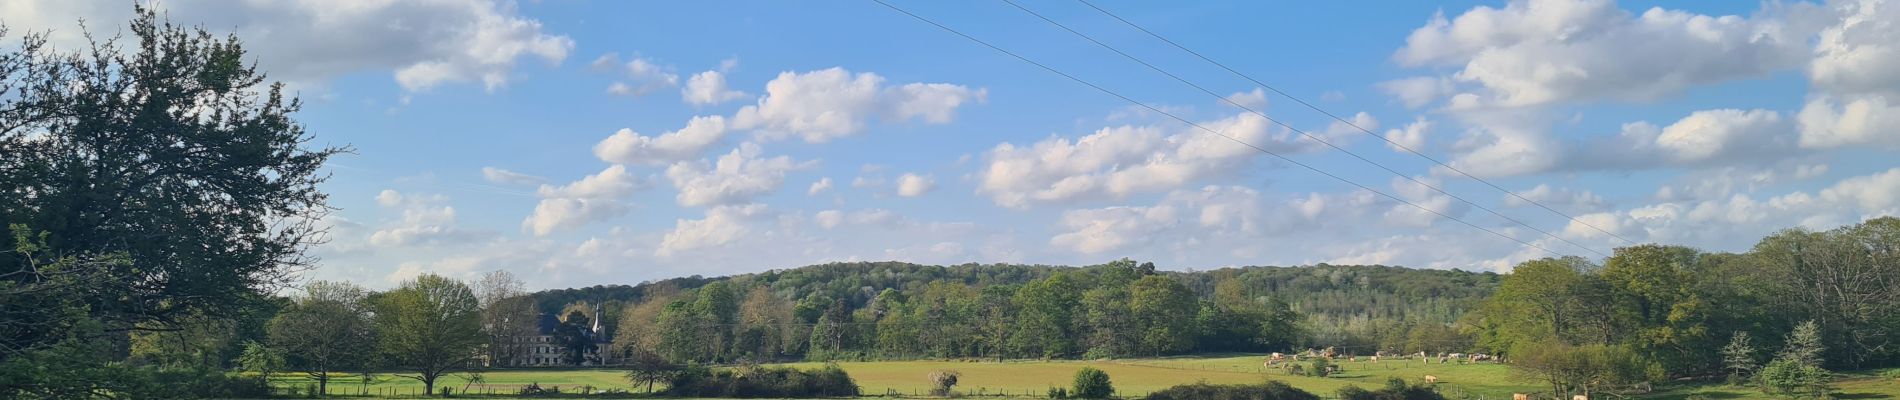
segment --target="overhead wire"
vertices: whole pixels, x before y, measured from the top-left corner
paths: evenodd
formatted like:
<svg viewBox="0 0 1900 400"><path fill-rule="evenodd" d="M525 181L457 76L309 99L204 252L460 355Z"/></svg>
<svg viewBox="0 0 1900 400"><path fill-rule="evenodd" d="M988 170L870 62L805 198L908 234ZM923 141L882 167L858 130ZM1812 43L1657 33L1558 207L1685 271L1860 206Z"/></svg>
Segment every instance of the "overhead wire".
<svg viewBox="0 0 1900 400"><path fill-rule="evenodd" d="M1248 81L1310 109L1325 115L1347 126L1379 139L1396 148L1430 161L1441 167L1500 191L1520 201L1535 205L1547 211L1565 218L1570 221L1617 239L1627 244L1638 244L1636 242L1542 203L1526 197L1517 192L1506 189L1490 181L1469 173L1450 164L1365 128L1352 121L1323 109L1300 98L1261 81L1165 37L1105 9L1087 0L1075 0L1128 26Z"/></svg>
<svg viewBox="0 0 1900 400"><path fill-rule="evenodd" d="M888 8L910 17L1019 60L1138 106L1196 128L1272 156L1276 158L1406 205L1496 236L1554 255L1565 255L1540 245L1498 232L1420 205L1400 197L1378 190L1262 147L1239 139L1143 102L1138 101L1114 91L1010 51L889 3L884 0L870 0Z"/></svg>
<svg viewBox="0 0 1900 400"><path fill-rule="evenodd" d="M1001 1L1057 27L1157 72L1196 89L1230 105L1236 107L1332 149L1339 151L1365 163L1372 165L1410 182L1451 198L1551 238L1606 258L1606 254L1544 230L1469 200L1380 163L1268 115L1204 87L1112 46L1030 9L1012 0Z"/></svg>

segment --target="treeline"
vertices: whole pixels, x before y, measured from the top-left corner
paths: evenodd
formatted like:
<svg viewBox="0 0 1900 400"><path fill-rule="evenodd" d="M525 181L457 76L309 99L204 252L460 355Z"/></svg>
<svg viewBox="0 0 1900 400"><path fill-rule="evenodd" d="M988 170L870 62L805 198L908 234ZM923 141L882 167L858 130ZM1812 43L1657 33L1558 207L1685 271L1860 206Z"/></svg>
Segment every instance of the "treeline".
<svg viewBox="0 0 1900 400"><path fill-rule="evenodd" d="M1827 231L1791 229L1764 238L1742 254L1708 253L1681 246L1643 245L1620 248L1600 263L1578 258L1540 259L1519 264L1482 309L1464 318L1459 329L1476 336L1472 349L1503 354L1526 375L1548 382L1556 393L1586 393L1594 390L1637 391L1668 378L1726 376L1736 384L1756 384L1773 393L1824 393L1828 370L1900 365L1900 269L1900 218L1885 217Z"/></svg>
<svg viewBox="0 0 1900 400"><path fill-rule="evenodd" d="M1034 265L990 265L928 266L894 262L829 264L728 277L660 281L638 285L540 292L534 295L541 309L587 309L586 304L609 304L598 318L615 323L612 352L622 359L651 353L675 362L946 358L1109 358L1209 352L1263 352L1327 346L1364 353L1422 347L1438 350L1460 341L1445 338L1453 323L1480 304L1499 282L1498 274L1376 266L1249 267L1199 272L1159 272L1153 264L1122 260L1081 268Z"/></svg>

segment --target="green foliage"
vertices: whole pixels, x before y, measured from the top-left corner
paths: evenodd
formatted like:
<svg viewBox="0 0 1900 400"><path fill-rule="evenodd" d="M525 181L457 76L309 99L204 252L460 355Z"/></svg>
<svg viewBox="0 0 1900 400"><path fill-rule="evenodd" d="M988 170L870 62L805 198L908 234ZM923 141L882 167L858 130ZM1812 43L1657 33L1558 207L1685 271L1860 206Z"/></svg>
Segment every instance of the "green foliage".
<svg viewBox="0 0 1900 400"><path fill-rule="evenodd" d="M1074 377L1071 395L1076 398L1087 399L1101 399L1108 398L1114 395L1114 389L1110 377L1106 372L1090 367L1084 367L1077 372Z"/></svg>
<svg viewBox="0 0 1900 400"><path fill-rule="evenodd" d="M588 355L595 350L594 336L592 330L592 319L578 309L568 313L557 326L553 336L563 350L561 356L568 365L581 365L588 360Z"/></svg>
<svg viewBox="0 0 1900 400"><path fill-rule="evenodd" d="M598 287L537 293L577 303L624 302L618 323L625 331L613 336L617 351L651 351L676 362L722 362L783 359L828 360L944 358L1111 358L1199 352L1279 352L1321 342L1313 337L1341 338L1370 353L1375 345L1395 351L1405 346L1410 327L1432 323L1447 328L1498 281L1495 274L1372 266L1254 267L1188 273L1158 272L1130 259L1081 268L1008 265L925 266L899 263L830 264L720 278L684 278L626 287ZM1436 348L1463 352L1468 345L1433 339ZM1306 326L1338 326L1344 329L1308 333ZM726 323L722 313L736 308L737 323ZM1455 327L1436 332L1464 338ZM676 300L685 308L664 312ZM1320 310L1309 317L1301 309Z"/></svg>
<svg viewBox="0 0 1900 400"><path fill-rule="evenodd" d="M668 362L659 356L648 352L635 352L630 360L625 360L624 364L628 369L625 376L633 385L645 387L647 393L653 393L655 383L670 381L682 370L682 366Z"/></svg>
<svg viewBox="0 0 1900 400"><path fill-rule="evenodd" d="M273 373L283 370L287 364L281 350L275 349L264 344L255 342L249 342L245 344L243 353L239 356L238 364L242 370L259 374L260 379L268 380Z"/></svg>
<svg viewBox="0 0 1900 400"><path fill-rule="evenodd" d="M1613 309L1612 314L1617 318L1618 334L1605 336L1617 337L1630 344L1638 352L1658 362L1665 368L1682 372L1697 372L1714 370L1719 360L1706 350L1717 346L1709 332L1711 307L1695 284L1698 278L1696 268L1701 253L1693 249L1678 246L1642 245L1616 249L1599 274L1611 290L1611 303L1624 305Z"/></svg>
<svg viewBox="0 0 1900 400"><path fill-rule="evenodd" d="M293 365L316 380L319 393L327 393L327 387L333 371L344 368L366 368L375 352L375 345L367 301L367 290L349 283L318 281L305 286L302 294L293 298L292 304L284 308L268 323L268 333L272 347L284 350Z"/></svg>
<svg viewBox="0 0 1900 400"><path fill-rule="evenodd" d="M1823 398L1829 389L1830 372L1818 366L1804 364L1794 359L1777 359L1764 366L1757 376L1765 393L1787 397L1806 398Z"/></svg>
<svg viewBox="0 0 1900 400"><path fill-rule="evenodd" d="M1321 377L1321 378L1328 377L1333 371L1333 365L1327 358L1319 357L1310 362L1308 368L1312 376Z"/></svg>
<svg viewBox="0 0 1900 400"><path fill-rule="evenodd" d="M467 367L481 352L482 345L488 341L480 329L480 309L478 301L470 289L459 281L432 274L426 274L402 283L397 289L380 294L374 302L375 312L373 321L380 351L395 366L405 370L417 371L415 375L399 375L422 381L426 392L433 392L436 379L455 369Z"/></svg>
<svg viewBox="0 0 1900 400"><path fill-rule="evenodd" d="M1820 357L1824 350L1818 324L1811 320L1801 324L1788 334L1783 350L1756 375L1765 393L1789 397L1810 398L1824 398L1829 390L1830 372L1822 367L1824 360Z"/></svg>
<svg viewBox="0 0 1900 400"><path fill-rule="evenodd" d="M1014 301L1018 314L1016 320L1018 327L1011 341L1014 350L1019 354L1048 358L1071 357L1079 353L1074 328L1080 301L1080 290L1071 274L1058 274L1048 278L1030 282L1017 291Z"/></svg>
<svg viewBox="0 0 1900 400"><path fill-rule="evenodd" d="M1262 384L1214 385L1203 382L1184 385L1178 385L1149 394L1145 399L1150 400L1199 400L1203 399L1222 400L1319 400L1318 396L1293 387L1282 382L1270 380Z"/></svg>
<svg viewBox="0 0 1900 400"><path fill-rule="evenodd" d="M1069 398L1068 389L1063 387L1052 387L1047 390L1046 397L1053 399L1065 399Z"/></svg>
<svg viewBox="0 0 1900 400"><path fill-rule="evenodd" d="M235 324L233 320L199 315L188 315L171 324L174 329L157 329L146 331L134 331L129 336L130 345L128 361L138 364L155 366L170 369L200 369L215 370L224 368L228 361L235 357L231 350L243 351L243 346L234 342L237 335Z"/></svg>
<svg viewBox="0 0 1900 400"><path fill-rule="evenodd" d="M1782 351L1776 355L1776 360L1787 360L1798 365L1819 367L1825 364L1822 355L1825 350L1818 324L1813 321L1808 321L1802 323L1789 333Z"/></svg>
<svg viewBox="0 0 1900 400"><path fill-rule="evenodd" d="M686 397L700 397L753 398L762 397L785 398L834 397L851 397L860 395L860 389L849 375L834 363L818 369L803 370L787 367L771 367L749 366L733 369L713 369L696 365L687 367L673 377L664 393L669 396Z"/></svg>
<svg viewBox="0 0 1900 400"><path fill-rule="evenodd" d="M1858 367L1874 363L1889 365L1900 361L1900 345L1896 345L1900 331L1900 292L1891 288L1900 287L1900 252L1894 251L1900 242L1900 217L1881 217L1823 232L1790 229L1762 239L1727 275L1743 277L1743 286L1763 298L1750 317L1770 328L1782 330L1808 320L1817 321L1818 341L1825 350L1819 355L1834 367Z"/></svg>
<svg viewBox="0 0 1900 400"><path fill-rule="evenodd" d="M1729 372L1728 378L1730 384L1739 384L1748 380L1753 372L1758 368L1755 349L1749 336L1746 331L1738 331L1733 334L1729 344L1725 345L1720 351L1724 364L1725 369Z"/></svg>
<svg viewBox="0 0 1900 400"><path fill-rule="evenodd" d="M1524 377L1549 384L1553 395L1566 398L1571 395L1604 392L1622 392L1641 391L1652 383L1664 379L1663 370L1653 361L1643 357L1628 347L1616 345L1594 345L1574 346L1558 342L1522 343L1512 350L1512 366Z"/></svg>
<svg viewBox="0 0 1900 400"><path fill-rule="evenodd" d="M1134 323L1134 329L1138 332L1137 353L1148 355L1176 354L1191 350L1198 335L1195 318L1199 307L1193 294L1177 280L1162 276L1151 275L1143 277L1129 285L1129 310Z"/></svg>
<svg viewBox="0 0 1900 400"><path fill-rule="evenodd" d="M1402 379L1394 377L1388 380L1385 386L1375 391L1369 391L1354 385L1348 385L1340 389L1337 393L1339 400L1441 400L1446 398L1425 384L1408 384Z"/></svg>
<svg viewBox="0 0 1900 400"><path fill-rule="evenodd" d="M312 264L302 251L322 238L317 222L330 210L317 186L328 176L319 169L328 158L347 149L308 146L311 138L291 116L301 105L242 61L247 52L235 38L218 38L202 30L171 25L149 9L138 8L125 32L133 43L101 42L95 48L51 49L37 33L0 53L0 86L9 90L0 100L0 172L0 222L32 228L29 234L0 237L0 248L12 249L28 241L54 245L0 256L0 299L9 306L0 334L0 359L58 343L68 336L61 324L47 324L70 303L111 330L175 328L170 324L190 314L236 316L269 286L288 282L292 271ZM63 267L53 266L66 257L74 261Z"/></svg>
<svg viewBox="0 0 1900 400"><path fill-rule="evenodd" d="M51 49L43 32L31 32L19 43L0 50L0 168L0 220L10 231L0 239L0 398L71 398L123 392L125 397L193 396L203 381L205 393L230 393L221 374L173 375L221 368L238 355L238 335L252 333L251 308L263 309L267 288L289 281L289 272L311 264L302 251L321 238L315 224L329 209L318 187L323 162L345 149L306 146L310 138L290 116L301 106L243 62L245 50L235 38L218 38L200 29L172 26L152 11L137 6L131 22L122 30L130 43L108 40L87 48ZM148 383L175 380L180 389L153 392ZM111 347L129 343L133 359L122 361Z"/></svg>

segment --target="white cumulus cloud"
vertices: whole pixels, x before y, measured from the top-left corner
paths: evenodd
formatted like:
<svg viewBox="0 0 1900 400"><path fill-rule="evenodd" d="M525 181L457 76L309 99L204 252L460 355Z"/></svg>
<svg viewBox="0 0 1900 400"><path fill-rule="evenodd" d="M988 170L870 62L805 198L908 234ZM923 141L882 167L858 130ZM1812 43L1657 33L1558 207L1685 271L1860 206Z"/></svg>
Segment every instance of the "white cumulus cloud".
<svg viewBox="0 0 1900 400"><path fill-rule="evenodd" d="M1816 13L1815 7L1805 3L1769 7L1751 16L1715 16L1653 7L1636 15L1619 8L1613 0L1515 0L1500 8L1477 6L1451 19L1438 15L1412 33L1393 57L1406 66L1454 66L1460 69L1447 77L1462 85L1476 86L1466 105L1522 106L1582 99L1604 98L1638 100L1655 99L1690 86L1762 76L1801 65L1809 58L1808 40L1817 27L1802 17ZM1429 95L1444 95L1443 85L1416 80L1390 84L1387 89L1399 93L1408 104L1416 105Z"/></svg>
<svg viewBox="0 0 1900 400"><path fill-rule="evenodd" d="M936 186L935 180L930 177L907 173L899 177L897 181L897 195L904 197L916 197L921 196L933 190Z"/></svg>
<svg viewBox="0 0 1900 400"><path fill-rule="evenodd" d="M179 0L148 3L164 17L179 25L202 26L214 32L235 34L245 39L247 55L256 57L261 69L271 73L272 78L313 85L350 73L380 71L391 74L406 91L415 92L450 83L479 82L491 91L504 86L517 76L516 63L529 58L556 64L565 59L575 44L568 36L545 32L540 21L520 15L511 1L470 1L450 0L341 2L319 1L256 1ZM127 28L125 24L132 16L132 3L109 1L64 1L56 2L0 2L0 14L15 32L51 32L51 43L67 51L80 50L87 42L77 24L82 18L94 33L104 37Z"/></svg>
<svg viewBox="0 0 1900 400"><path fill-rule="evenodd" d="M747 96L744 92L730 89L727 85L724 75L718 71L704 71L689 78L686 85L681 89L682 97L687 104L700 105L711 105L744 98Z"/></svg>
<svg viewBox="0 0 1900 400"><path fill-rule="evenodd" d="M757 145L747 142L711 163L702 160L694 162L678 162L667 168L666 175L678 190L677 203L686 206L699 206L744 203L754 198L778 190L789 172L811 166L813 162L796 162L786 156L761 158L763 150Z"/></svg>
<svg viewBox="0 0 1900 400"><path fill-rule="evenodd" d="M852 73L840 67L803 73L784 72L768 83L758 104L744 107L732 118L736 128L759 130L763 138L776 139L796 137L812 143L820 143L862 132L868 120L875 118L893 122L916 119L929 123L946 123L951 120L956 109L967 103L983 101L986 90L945 83L912 83L894 86L885 85L883 77L873 73Z"/></svg>
<svg viewBox="0 0 1900 400"><path fill-rule="evenodd" d="M522 223L523 229L537 236L545 236L559 231L572 229L586 224L624 213L627 207L622 204L623 198L647 186L645 180L633 174L621 165L612 165L599 172L563 186L543 185L536 192L541 199L533 211Z"/></svg>
<svg viewBox="0 0 1900 400"><path fill-rule="evenodd" d="M700 116L692 119L681 129L656 136L644 136L630 129L622 129L595 145L593 149L594 155L604 161L623 164L662 165L695 158L712 146L719 143L728 133L728 125L725 118L720 116Z"/></svg>

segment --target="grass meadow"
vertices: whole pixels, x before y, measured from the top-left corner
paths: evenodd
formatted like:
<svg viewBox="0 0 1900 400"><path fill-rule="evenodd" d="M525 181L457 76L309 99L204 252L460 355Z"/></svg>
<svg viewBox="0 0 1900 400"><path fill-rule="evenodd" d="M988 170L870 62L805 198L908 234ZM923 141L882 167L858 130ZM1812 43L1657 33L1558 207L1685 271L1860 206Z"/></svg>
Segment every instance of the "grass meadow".
<svg viewBox="0 0 1900 400"><path fill-rule="evenodd" d="M1067 387L1075 371L1086 366L1107 371L1123 397L1133 398L1174 385L1202 381L1219 384L1256 383L1268 379L1280 380L1329 399L1346 384L1376 389L1393 376L1415 382L1427 374L1439 377L1438 389L1449 398L1509 399L1514 392L1536 393L1544 387L1514 374L1506 366L1497 364L1427 364L1418 360L1338 361L1344 371L1327 378L1290 375L1279 370L1262 371L1260 355L1219 355L1169 358L1083 361L895 361L838 363L858 382L866 396L921 397L928 389L927 375L933 370L948 369L962 373L957 391L973 396L1042 397L1050 387ZM621 371L593 369L494 370L483 373L484 383L469 385L462 374L442 378L437 385L453 387L457 393L485 394L491 391L499 398L531 383L572 392L589 385L596 390L619 389L641 394L646 388L632 388ZM330 393L339 395L368 393L369 397L413 397L422 391L419 381L379 373L367 387L354 375L332 381ZM1900 380L1872 372L1845 374L1836 383L1836 399L1900 399ZM1665 399L1686 399L1692 396L1713 399L1768 398L1755 389L1708 384L1681 384L1661 387L1657 392L1640 398ZM312 382L301 374L285 374L272 380L277 387L302 387ZM819 367L822 363L796 363L788 365L804 368Z"/></svg>

